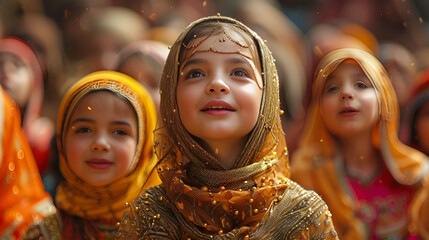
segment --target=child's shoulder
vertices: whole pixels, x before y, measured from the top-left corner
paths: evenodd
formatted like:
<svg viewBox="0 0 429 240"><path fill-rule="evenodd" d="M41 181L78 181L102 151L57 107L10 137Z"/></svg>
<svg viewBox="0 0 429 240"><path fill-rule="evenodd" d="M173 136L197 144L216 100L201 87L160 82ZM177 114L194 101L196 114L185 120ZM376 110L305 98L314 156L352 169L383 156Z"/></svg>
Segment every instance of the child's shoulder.
<svg viewBox="0 0 429 240"><path fill-rule="evenodd" d="M326 239L336 239L337 235L331 220L331 214L326 204L316 192L310 190L306 190L297 183L289 179L288 181L289 186L277 203L273 205L269 216L263 225L267 226L271 229L275 229L276 234L275 235L284 239L295 239L297 236L309 234L314 238L318 233L324 236L329 233L330 237ZM260 227L264 230L264 226Z"/></svg>

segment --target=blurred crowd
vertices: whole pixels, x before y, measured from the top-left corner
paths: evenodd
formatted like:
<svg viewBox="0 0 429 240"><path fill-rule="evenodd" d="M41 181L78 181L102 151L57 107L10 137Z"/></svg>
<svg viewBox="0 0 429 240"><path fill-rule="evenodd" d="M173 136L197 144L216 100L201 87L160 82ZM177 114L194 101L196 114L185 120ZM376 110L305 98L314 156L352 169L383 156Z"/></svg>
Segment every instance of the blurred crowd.
<svg viewBox="0 0 429 240"><path fill-rule="evenodd" d="M429 155L429 2L425 0L240 0L233 1L222 0L2 0L0 6L0 84L16 103L20 110L23 130L33 153L46 190L53 196L62 177L59 171L55 132L56 115L64 92L86 74L100 70L115 70L126 74L138 80L152 95L155 105L159 108L159 84L163 67L171 45L187 25L198 18L219 14L237 19L258 33L267 43L275 59L280 82L280 102L283 112L282 121L290 157L295 152L303 126L307 107L311 99L311 88L314 71L321 58L327 53L338 48L349 47L357 48L370 52L382 63L389 75L397 95L400 112L399 138L406 144Z"/></svg>

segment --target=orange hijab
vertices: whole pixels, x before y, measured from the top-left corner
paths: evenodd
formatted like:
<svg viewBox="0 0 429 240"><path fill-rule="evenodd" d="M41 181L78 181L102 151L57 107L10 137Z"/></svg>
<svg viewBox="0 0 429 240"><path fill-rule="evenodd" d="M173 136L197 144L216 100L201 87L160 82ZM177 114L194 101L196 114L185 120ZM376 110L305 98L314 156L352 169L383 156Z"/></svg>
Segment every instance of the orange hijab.
<svg viewBox="0 0 429 240"><path fill-rule="evenodd" d="M334 141L323 121L321 114L320 105L323 88L328 77L344 60L351 59L356 61L370 80L377 92L380 112L380 121L374 128L372 134L372 143L381 153L388 169L395 180L402 185L414 185L420 183L428 170L428 158L420 152L403 144L398 138L399 111L395 93L387 74L380 62L371 54L365 50L349 48L343 48L331 52L325 55L319 64L315 73L312 92L312 99L307 114L306 120L299 147L292 161L292 178L305 188L316 190L327 203L332 213L335 227L341 239L364 239L364 228L361 222L354 214L354 203L342 185L334 162L337 152Z"/></svg>
<svg viewBox="0 0 429 240"><path fill-rule="evenodd" d="M151 171L156 163L156 159L153 153L153 131L155 127L156 119L156 111L150 96L142 86L135 80L127 75L112 71L97 71L86 76L76 83L67 93L63 99L58 113L57 130L58 136L57 140L60 156L60 169L66 181L57 188L56 203L59 208L71 215L93 220L119 221L126 206L125 202L131 202L138 196L143 187L148 187L159 184L160 180L156 174L151 174ZM67 125L74 108L80 99L90 92L99 90L111 91L122 96L130 102L136 113L138 121L138 139L136 152L128 175L122 179L109 185L101 187L95 187L88 184L83 181L76 176L69 167L63 151L64 137Z"/></svg>
<svg viewBox="0 0 429 240"><path fill-rule="evenodd" d="M13 239L20 239L30 225L42 220L47 216L56 212L56 210L52 203L50 195L45 191L31 150L21 128L21 118L19 109L2 88L0 88L0 193L0 239L11 237Z"/></svg>

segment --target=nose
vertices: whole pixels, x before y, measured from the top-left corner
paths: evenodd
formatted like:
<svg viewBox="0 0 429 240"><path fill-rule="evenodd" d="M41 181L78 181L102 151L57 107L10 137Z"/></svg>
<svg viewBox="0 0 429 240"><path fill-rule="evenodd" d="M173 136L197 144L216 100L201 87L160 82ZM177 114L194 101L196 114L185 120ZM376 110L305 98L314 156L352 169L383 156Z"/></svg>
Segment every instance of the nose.
<svg viewBox="0 0 429 240"><path fill-rule="evenodd" d="M350 89L346 88L345 87L342 91L340 96L341 100L352 99L354 99L354 94Z"/></svg>
<svg viewBox="0 0 429 240"><path fill-rule="evenodd" d="M91 150L97 152L108 152L110 149L110 144L108 138L108 136L104 133L100 133L96 135L94 140L91 146Z"/></svg>
<svg viewBox="0 0 429 240"><path fill-rule="evenodd" d="M230 91L230 89L228 85L223 78L219 77L216 77L208 83L206 89L206 93L209 94L229 93Z"/></svg>

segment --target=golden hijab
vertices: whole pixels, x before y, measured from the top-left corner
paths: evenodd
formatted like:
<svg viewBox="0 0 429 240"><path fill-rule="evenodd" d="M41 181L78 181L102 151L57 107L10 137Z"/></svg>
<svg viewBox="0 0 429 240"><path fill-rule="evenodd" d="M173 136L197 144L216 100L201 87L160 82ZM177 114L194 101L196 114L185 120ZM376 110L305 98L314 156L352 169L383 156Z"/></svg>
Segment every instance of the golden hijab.
<svg viewBox="0 0 429 240"><path fill-rule="evenodd" d="M222 17L207 17L194 22L181 34L176 42L171 48L164 70L161 82L161 125L155 132L155 150L160 162L158 166L158 173L165 187L170 200L176 202L182 214L194 224L205 228L210 231L228 231L236 227L232 222L235 217L230 215L229 208L236 208L242 215L249 208L255 211L251 216L242 216L242 225L251 225L260 220L271 203L288 186L284 183L276 184L280 181L289 176L288 155L286 144L280 121L278 77L272 56L263 40L254 32L239 22L230 18ZM260 111L260 116L233 168L228 170L211 154L198 144L195 140L186 130L179 117L176 95L177 80L180 69L182 51L193 51L183 42L189 31L199 24L212 21L216 21L234 24L253 38L260 50L260 58L263 75L263 94ZM185 167L183 156L190 162L189 167ZM195 200L201 201L201 207L194 206ZM251 199L255 200L255 204L248 204ZM195 179L186 179L189 174ZM227 39L231 37L224 31ZM255 184L259 187L251 189ZM257 207L256 202L261 205ZM218 33L209 33L214 35Z"/></svg>
<svg viewBox="0 0 429 240"><path fill-rule="evenodd" d="M101 220L120 220L125 208L125 203L133 201L140 193L143 187L149 187L158 184L159 180L157 176L151 175L151 171L156 163L156 159L153 153L153 130L155 129L156 117L156 111L150 96L142 86L135 80L127 75L112 71L99 71L90 74L84 77L73 86L66 94L61 103L58 114L57 129L57 141L59 149L60 159L60 169L66 181L57 188L56 203L58 207L71 215L78 216L86 219ZM128 100L133 107L136 113L138 121L138 138L136 151L133 162L129 170L129 174L121 180L102 187L94 187L84 182L76 176L69 167L63 151L64 147L64 140L68 123L73 111L79 100L93 91L108 91L118 94Z"/></svg>
<svg viewBox="0 0 429 240"><path fill-rule="evenodd" d="M288 179L289 174L288 155L286 144L280 121L279 96L279 83L273 57L263 40L257 34L235 19L218 16L214 16L199 19L188 26L171 48L161 80L161 120L155 134L155 150L160 161L156 168L163 184L149 189L133 203L125 214L116 239L268 239L290 238L297 237L303 231L317 235L311 228L316 228L331 231L330 237L335 238L336 232L331 227L330 215L324 202L313 192L306 191ZM195 51L194 46L211 36L219 36L219 42L232 41L240 48L254 47L258 57L261 67L263 82L263 95L258 119L232 169L226 169L215 156L206 151L186 130L179 117L176 95L177 81L183 56L189 56L189 51ZM207 50L223 54L221 48ZM240 33L250 36L250 41Z"/></svg>
<svg viewBox="0 0 429 240"><path fill-rule="evenodd" d="M413 185L420 182L427 172L428 168L427 157L420 152L403 144L398 139L399 110L395 93L387 74L380 62L371 54L364 50L349 48L343 48L331 52L325 55L319 64L315 73L312 92L312 99L307 114L306 121L298 150L292 161L292 178L304 187L315 190L324 198L333 214L334 223L340 237L345 236L343 232L348 232L346 239L360 239L364 231L362 225L354 215L352 199L347 194L339 179L334 161L336 154L335 143L323 121L320 108L323 89L328 76L345 60L352 59L356 61L370 80L374 87L378 98L380 117L378 124L374 127L372 135L372 143L382 154L385 164L395 180L402 185Z"/></svg>
<svg viewBox="0 0 429 240"><path fill-rule="evenodd" d="M0 239L21 239L28 227L32 224L37 223L56 211L49 193L45 191L39 172L30 147L24 134L21 127L21 122L20 111L18 107L0 86L0 194L1 198L0 203Z"/></svg>

